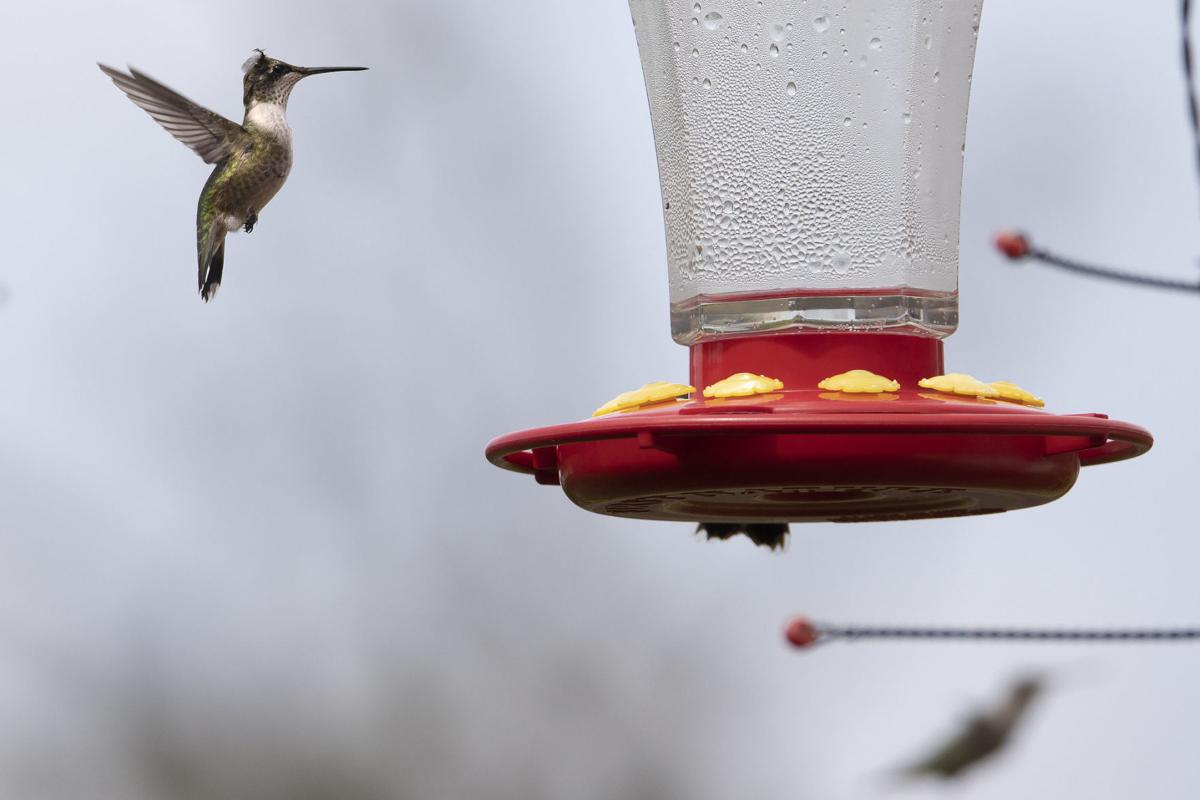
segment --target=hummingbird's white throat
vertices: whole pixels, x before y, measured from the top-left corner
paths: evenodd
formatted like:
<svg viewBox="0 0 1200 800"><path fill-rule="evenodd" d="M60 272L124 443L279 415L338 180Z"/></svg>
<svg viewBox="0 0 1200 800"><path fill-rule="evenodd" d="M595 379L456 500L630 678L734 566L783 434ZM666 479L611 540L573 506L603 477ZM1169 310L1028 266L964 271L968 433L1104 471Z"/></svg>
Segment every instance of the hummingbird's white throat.
<svg viewBox="0 0 1200 800"><path fill-rule="evenodd" d="M274 102L255 102L247 110L245 120L247 125L285 141L290 141L292 132L286 117L286 105Z"/></svg>

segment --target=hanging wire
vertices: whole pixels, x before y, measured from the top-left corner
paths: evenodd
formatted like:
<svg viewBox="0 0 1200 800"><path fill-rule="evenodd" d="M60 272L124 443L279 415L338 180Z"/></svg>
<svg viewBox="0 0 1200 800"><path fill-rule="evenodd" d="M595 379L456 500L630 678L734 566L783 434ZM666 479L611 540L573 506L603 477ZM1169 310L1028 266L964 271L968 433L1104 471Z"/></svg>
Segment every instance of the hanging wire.
<svg viewBox="0 0 1200 800"><path fill-rule="evenodd" d="M1181 6L1182 16L1182 55L1184 67L1190 125L1192 130L1194 147L1196 152L1196 161L1198 174L1200 174L1200 103L1198 103L1195 83L1194 64L1190 22L1191 12L1191 0L1182 0Z"/></svg>
<svg viewBox="0 0 1200 800"><path fill-rule="evenodd" d="M870 639L935 640L977 640L1051 642L1080 642L1101 643L1124 642L1158 642L1200 640L1200 628L1056 629L1016 628L972 628L881 626L841 626L817 623L800 616L792 621L787 628L787 638L795 647L804 648L832 640L852 641Z"/></svg>
<svg viewBox="0 0 1200 800"><path fill-rule="evenodd" d="M1084 275L1156 288L1180 291L1200 292L1200 280L1190 282L1144 275L1131 272L1092 265L1055 255L1043 249L1032 246L1025 235L1012 232L1001 232L995 239L996 248L1013 260L1031 259L1038 262ZM1181 0L1181 47L1187 98L1188 118L1192 134L1197 172L1200 177L1200 103L1197 96L1191 30L1191 0Z"/></svg>
<svg viewBox="0 0 1200 800"><path fill-rule="evenodd" d="M1012 232L1002 232L996 236L995 242L997 249L1013 260L1029 258L1048 265L1084 275L1156 288L1192 292L1200 292L1200 279L1192 282L1144 275L1126 271L1094 266L1059 256L1033 245L1025 235Z"/></svg>

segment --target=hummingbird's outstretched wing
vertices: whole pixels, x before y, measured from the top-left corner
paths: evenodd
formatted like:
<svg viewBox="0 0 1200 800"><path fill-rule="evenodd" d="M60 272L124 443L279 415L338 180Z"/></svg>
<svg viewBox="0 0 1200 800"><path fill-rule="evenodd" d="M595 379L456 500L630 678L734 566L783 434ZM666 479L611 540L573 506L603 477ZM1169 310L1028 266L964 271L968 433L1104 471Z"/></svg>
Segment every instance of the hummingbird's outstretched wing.
<svg viewBox="0 0 1200 800"><path fill-rule="evenodd" d="M193 150L207 163L214 164L226 157L248 135L240 125L191 101L136 69L130 68L128 74L99 63L99 68L137 105L149 114L172 135Z"/></svg>

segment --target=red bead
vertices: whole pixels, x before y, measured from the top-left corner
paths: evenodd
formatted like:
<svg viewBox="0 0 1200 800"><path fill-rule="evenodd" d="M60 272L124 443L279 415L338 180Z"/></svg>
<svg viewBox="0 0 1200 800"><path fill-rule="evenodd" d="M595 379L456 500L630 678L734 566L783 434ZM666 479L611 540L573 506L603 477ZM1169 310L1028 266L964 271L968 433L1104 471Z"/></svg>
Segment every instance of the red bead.
<svg viewBox="0 0 1200 800"><path fill-rule="evenodd" d="M1003 231L995 236L995 246L1009 258L1014 260L1023 258L1029 254L1029 242L1022 234L1010 231Z"/></svg>
<svg viewBox="0 0 1200 800"><path fill-rule="evenodd" d="M818 638L818 631L811 621L804 617L797 617L787 626L786 633L788 641L797 648L808 648L815 644Z"/></svg>

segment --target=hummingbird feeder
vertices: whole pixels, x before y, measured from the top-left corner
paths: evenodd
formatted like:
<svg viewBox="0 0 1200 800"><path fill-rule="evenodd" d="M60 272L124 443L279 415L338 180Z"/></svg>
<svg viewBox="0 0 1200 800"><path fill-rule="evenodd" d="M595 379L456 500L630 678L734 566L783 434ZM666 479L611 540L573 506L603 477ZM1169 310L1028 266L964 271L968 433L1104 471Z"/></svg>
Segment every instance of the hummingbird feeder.
<svg viewBox="0 0 1200 800"><path fill-rule="evenodd" d="M1065 495L1081 468L1139 456L1153 444L1147 430L1100 415L1046 412L1040 399L1008 381L985 382L944 370L943 341L958 324L957 281L960 195L968 100L981 3L967 0L870 0L851 4L821 0L630 0L649 99L664 203L673 338L690 349L689 383L658 382L619 396L586 420L507 434L487 444L486 457L497 466L531 475L541 484L560 485L571 500L589 511L641 519L743 523L906 520L993 513L1040 505Z"/></svg>

